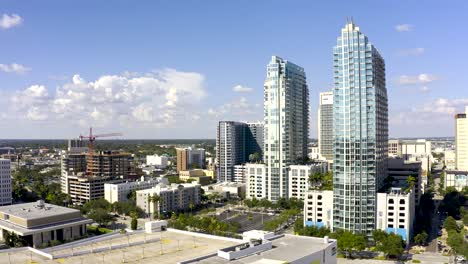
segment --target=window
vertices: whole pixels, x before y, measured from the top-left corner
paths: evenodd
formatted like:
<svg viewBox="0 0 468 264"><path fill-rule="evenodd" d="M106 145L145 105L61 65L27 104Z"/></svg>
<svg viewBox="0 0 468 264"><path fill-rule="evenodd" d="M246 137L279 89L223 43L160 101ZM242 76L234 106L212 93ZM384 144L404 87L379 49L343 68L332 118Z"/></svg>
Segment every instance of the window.
<svg viewBox="0 0 468 264"><path fill-rule="evenodd" d="M388 227L389 228L393 228L394 227L393 224L389 224Z"/></svg>
<svg viewBox="0 0 468 264"><path fill-rule="evenodd" d="M317 199L320 200L322 199L322 195L318 195Z"/></svg>
<svg viewBox="0 0 468 264"><path fill-rule="evenodd" d="M399 228L404 228L404 225L399 225Z"/></svg>
<svg viewBox="0 0 468 264"><path fill-rule="evenodd" d="M394 204L394 200L393 199L389 199L389 204Z"/></svg>
<svg viewBox="0 0 468 264"><path fill-rule="evenodd" d="M402 205L406 204L405 203L405 200L404 199L400 199L400 202L398 202Z"/></svg>

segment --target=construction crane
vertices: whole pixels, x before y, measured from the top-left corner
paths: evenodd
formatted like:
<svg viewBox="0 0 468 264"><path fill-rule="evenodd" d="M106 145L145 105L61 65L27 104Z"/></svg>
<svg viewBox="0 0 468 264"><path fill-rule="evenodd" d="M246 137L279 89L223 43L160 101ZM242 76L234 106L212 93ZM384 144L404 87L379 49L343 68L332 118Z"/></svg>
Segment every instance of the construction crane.
<svg viewBox="0 0 468 264"><path fill-rule="evenodd" d="M123 136L123 134L121 133L113 133L103 134L93 135L93 131L92 127L90 127L88 136L84 136L80 134L79 139L82 141L84 139L88 140L88 144L87 165L87 175L91 175L93 171L93 157L95 153L94 152L94 141L98 138L106 137Z"/></svg>

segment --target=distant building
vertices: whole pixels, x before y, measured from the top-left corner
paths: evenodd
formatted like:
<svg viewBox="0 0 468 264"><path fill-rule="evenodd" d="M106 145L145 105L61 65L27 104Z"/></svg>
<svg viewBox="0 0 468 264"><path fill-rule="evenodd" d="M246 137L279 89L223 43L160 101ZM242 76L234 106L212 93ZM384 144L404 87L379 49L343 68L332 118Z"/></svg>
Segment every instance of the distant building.
<svg viewBox="0 0 468 264"><path fill-rule="evenodd" d="M444 183L444 188L453 187L459 191L461 191L465 188L468 187L468 171L457 171L449 170L445 172Z"/></svg>
<svg viewBox="0 0 468 264"><path fill-rule="evenodd" d="M319 154L324 158L329 161L333 161L333 92L320 92L320 98L318 114L318 136Z"/></svg>
<svg viewBox="0 0 468 264"><path fill-rule="evenodd" d="M407 244L409 244L413 235L413 225L415 218L415 200L413 191L404 191L400 188L393 187L387 192L379 192L377 195L377 210L376 229L383 230L389 233L394 233L400 235Z"/></svg>
<svg viewBox="0 0 468 264"><path fill-rule="evenodd" d="M128 201L128 195L133 191L148 189L153 187L160 183L170 184L166 178L153 178L145 180L143 176L140 181L135 181L119 183L104 183L104 198L110 203Z"/></svg>
<svg viewBox="0 0 468 264"><path fill-rule="evenodd" d="M309 226L326 227L333 230L333 191L331 190L321 191L323 190L309 190L305 193L304 200L304 226Z"/></svg>
<svg viewBox="0 0 468 264"><path fill-rule="evenodd" d="M243 164L249 161L251 155L256 154L261 161L263 153L263 141L264 126L262 122L252 122L220 121L217 128L216 153L217 160L218 180L230 182L234 180L234 166Z"/></svg>
<svg viewBox="0 0 468 264"><path fill-rule="evenodd" d="M432 152L432 146L431 142L424 139L418 139L416 140L389 140L389 157L399 157L407 161L420 161L422 164L422 175L427 176L431 169L433 159Z"/></svg>
<svg viewBox="0 0 468 264"><path fill-rule="evenodd" d="M236 183L246 183L245 165L244 164L242 165L235 165L234 168L234 180L232 180Z"/></svg>
<svg viewBox="0 0 468 264"><path fill-rule="evenodd" d="M136 192L137 198L136 204L148 214L157 214L157 209L161 212L176 212L190 209L190 204L197 205L201 202L201 189L199 184L173 184L169 185L163 184L159 184L150 189L140 190ZM159 209L157 203L150 202L148 198L155 195L161 197Z"/></svg>
<svg viewBox="0 0 468 264"><path fill-rule="evenodd" d="M77 138L79 139L69 139L68 142L68 147L67 149L68 153L83 153L88 151L88 149L87 145L88 141L84 141L84 140Z"/></svg>
<svg viewBox="0 0 468 264"><path fill-rule="evenodd" d="M422 175L422 163L419 161L406 161L401 158L390 158L388 161L388 179L393 179L391 185L396 186L408 186L408 177L412 176L416 179L415 185L413 191L414 192L415 204L419 204L419 200L421 196L425 191L426 186L428 183L427 176Z"/></svg>
<svg viewBox="0 0 468 264"><path fill-rule="evenodd" d="M183 171L184 170L188 170L193 168L197 168L201 169L205 168L205 150L203 149L193 149L189 147L190 148L178 148L176 149L177 157L177 172Z"/></svg>
<svg viewBox="0 0 468 264"><path fill-rule="evenodd" d="M90 159L89 154L66 154L62 156L62 160L61 171L62 169L61 184L62 192L67 193L71 196L73 203L78 204L82 204L90 200L104 198L104 183L122 183L129 179L136 179L136 175L132 166L133 158L130 154L116 151L102 151L94 154Z"/></svg>
<svg viewBox="0 0 468 264"><path fill-rule="evenodd" d="M456 148L455 146L456 158L456 169L460 171L468 171L468 117L467 119L468 111L468 106L465 107L465 113L456 114L455 119L456 129L455 142Z"/></svg>
<svg viewBox="0 0 468 264"><path fill-rule="evenodd" d="M246 184L242 183L228 182L219 182L221 183L217 183L201 187L205 192L205 194L216 193L221 194L222 197L227 199L236 198L241 198L245 196L246 188Z"/></svg>
<svg viewBox="0 0 468 264"><path fill-rule="evenodd" d="M309 147L309 150L308 155L309 159L313 160L317 160L321 159L321 155L320 152L319 147Z"/></svg>
<svg viewBox="0 0 468 264"><path fill-rule="evenodd" d="M199 184L204 185L210 184L214 178L215 179L216 179L215 172L210 170L196 169L192 169L194 170L180 171L179 174L179 180L183 181L187 181L191 179L196 180Z"/></svg>
<svg viewBox="0 0 468 264"><path fill-rule="evenodd" d="M292 198L303 199L306 193L309 189L309 176L314 173L327 173L327 165L326 161L321 163L317 163L305 165L290 165L288 170L289 184L290 187L289 190L288 198Z"/></svg>
<svg viewBox="0 0 468 264"><path fill-rule="evenodd" d="M451 150L446 150L444 153L444 162L447 170L455 170L456 168L456 156L455 151Z"/></svg>
<svg viewBox="0 0 468 264"><path fill-rule="evenodd" d="M6 159L0 159L0 206L9 205L12 203L12 192L11 173L10 160Z"/></svg>
<svg viewBox="0 0 468 264"><path fill-rule="evenodd" d="M28 246L35 248L54 240L60 241L76 239L82 237L86 234L86 225L92 223L93 221L82 216L79 210L45 203L42 201L31 203L26 203L0 207L0 238L4 240L4 235L3 231L7 231L16 234L25 241Z"/></svg>
<svg viewBox="0 0 468 264"><path fill-rule="evenodd" d="M158 168L166 168L168 165L168 157L164 155L158 156L160 155L154 154L156 155L147 155L146 158L146 165L150 166L154 166Z"/></svg>

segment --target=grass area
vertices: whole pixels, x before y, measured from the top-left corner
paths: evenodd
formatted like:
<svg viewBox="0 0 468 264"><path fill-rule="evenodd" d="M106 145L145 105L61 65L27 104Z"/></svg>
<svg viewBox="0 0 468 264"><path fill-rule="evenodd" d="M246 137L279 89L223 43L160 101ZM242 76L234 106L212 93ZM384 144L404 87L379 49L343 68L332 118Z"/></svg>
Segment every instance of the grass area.
<svg viewBox="0 0 468 264"><path fill-rule="evenodd" d="M418 260L413 259L412 262L413 263L422 263L420 262L422 261Z"/></svg>
<svg viewBox="0 0 468 264"><path fill-rule="evenodd" d="M378 256L372 259L379 260L386 260L385 256Z"/></svg>
<svg viewBox="0 0 468 264"><path fill-rule="evenodd" d="M88 226L87 228L88 232L98 235L103 234L105 234L113 232L112 230L107 228L94 226Z"/></svg>

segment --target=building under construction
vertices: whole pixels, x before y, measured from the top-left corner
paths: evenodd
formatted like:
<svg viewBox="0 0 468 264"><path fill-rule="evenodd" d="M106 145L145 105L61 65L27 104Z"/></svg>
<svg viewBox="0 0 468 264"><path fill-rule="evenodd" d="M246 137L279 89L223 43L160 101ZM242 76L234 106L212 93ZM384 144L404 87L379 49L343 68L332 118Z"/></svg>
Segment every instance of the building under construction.
<svg viewBox="0 0 468 264"><path fill-rule="evenodd" d="M133 157L128 153L113 151L99 151L101 152L71 153L62 156L62 177L61 181L62 185L62 192L67 193L71 196L73 203L78 204L82 204L90 200L104 198L104 183L116 183L123 182L129 179L133 179L137 178L133 165Z"/></svg>

